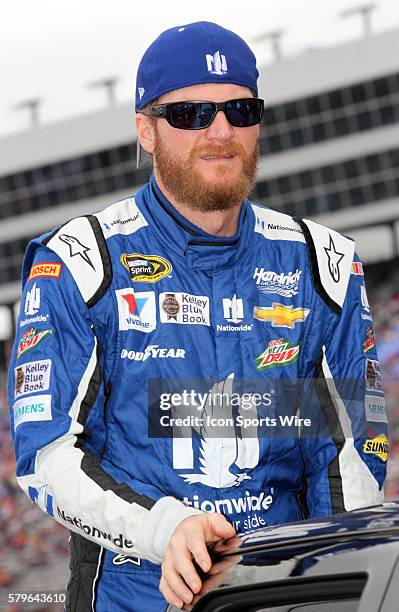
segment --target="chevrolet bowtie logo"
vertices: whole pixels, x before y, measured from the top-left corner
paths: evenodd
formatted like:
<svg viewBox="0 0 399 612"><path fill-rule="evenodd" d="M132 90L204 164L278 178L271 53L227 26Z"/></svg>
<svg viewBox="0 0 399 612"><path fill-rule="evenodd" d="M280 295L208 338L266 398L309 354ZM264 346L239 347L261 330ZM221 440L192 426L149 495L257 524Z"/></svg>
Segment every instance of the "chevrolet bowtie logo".
<svg viewBox="0 0 399 612"><path fill-rule="evenodd" d="M284 327L292 329L294 328L296 323L304 322L308 315L310 310L302 307L296 308L273 302L272 307L261 307L255 306L253 314L254 318L263 321L270 321L273 327Z"/></svg>

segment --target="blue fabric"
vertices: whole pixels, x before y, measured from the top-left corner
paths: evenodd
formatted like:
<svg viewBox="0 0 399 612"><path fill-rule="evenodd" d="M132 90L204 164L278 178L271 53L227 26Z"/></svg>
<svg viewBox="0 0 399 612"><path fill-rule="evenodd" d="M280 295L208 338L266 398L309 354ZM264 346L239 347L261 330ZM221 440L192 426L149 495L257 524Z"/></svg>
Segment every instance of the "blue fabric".
<svg viewBox="0 0 399 612"><path fill-rule="evenodd" d="M246 42L236 34L214 23L201 21L168 29L157 38L144 53L138 69L136 81L136 112L150 102L170 91L201 83L230 83L245 86L251 89L258 96L257 79L259 74L256 65L256 58Z"/></svg>
<svg viewBox="0 0 399 612"><path fill-rule="evenodd" d="M35 282L41 293L40 312L49 317L34 324L37 330L53 329L52 333L17 359L16 352L23 333L30 326L23 323L27 295L34 283L26 278L33 263L59 261L59 257L42 244L43 237L32 242L26 255L21 314L17 324L17 336L10 367L9 388L12 428L20 477L33 472L36 452L64 434L71 424L68 412L91 353L94 333L100 346L103 384L87 419L85 448L99 456L103 469L135 491L154 500L169 494L205 511L221 511L240 532L260 526L295 521L304 517L298 495L306 492L309 515L316 518L332 514L339 476L330 469L337 456L337 446L318 402L310 406L321 435L300 439L296 435L275 436L271 429L244 441L243 430L214 449L205 447L199 431L182 441L184 449L171 437L149 437L149 419L155 409L148 396L150 379L224 381L234 373L234 383L245 379L261 386L269 381L282 383L316 377L316 367L323 345L334 379L356 380L360 385L350 397L342 394L354 435L356 452L381 489L385 475L385 463L377 454L363 452L366 441L386 433L385 422L367 422L364 399L365 370L369 361L378 362L374 343L364 344L371 322L360 297L364 276L352 275L341 315L332 312L316 291L306 242L292 239L297 229L286 231L286 238L275 239L274 232L285 232L273 223L262 233L256 230L256 208L248 201L243 203L237 233L228 239L212 236L188 222L167 201L153 179L134 198L147 224L131 234L116 234L106 238L113 269L112 283L102 299L88 310L66 265L59 278L38 278ZM98 585L99 610L110 609L107 602L114 601L114 589L120 589L120 598L143 602L142 609L159 609L158 575L154 565L144 561L138 568L131 564L111 565L110 552ZM48 393L52 396L52 420L23 422L14 430L15 369L28 362L51 359L53 367ZM133 288L139 298L143 291L154 295L154 328L149 334L137 329L121 329L116 292ZM162 294L181 295L202 296L209 300L209 321L182 324L171 319L162 322ZM121 262L122 253L165 258L171 265L171 272L155 282L135 281ZM306 319L289 329L254 318L254 307L272 308L274 303L310 310ZM298 359L259 370L259 358L271 344L282 339L299 348ZM288 390L279 407L270 408L284 414L296 414L299 398ZM256 281L262 269L276 275L274 290L261 291ZM280 294L286 277L294 278L289 295ZM112 391L104 411L105 388L112 381ZM235 297L243 306L234 313L229 307ZM142 358L149 346L156 347L147 359ZM286 217L285 224L293 226L292 218Z"/></svg>

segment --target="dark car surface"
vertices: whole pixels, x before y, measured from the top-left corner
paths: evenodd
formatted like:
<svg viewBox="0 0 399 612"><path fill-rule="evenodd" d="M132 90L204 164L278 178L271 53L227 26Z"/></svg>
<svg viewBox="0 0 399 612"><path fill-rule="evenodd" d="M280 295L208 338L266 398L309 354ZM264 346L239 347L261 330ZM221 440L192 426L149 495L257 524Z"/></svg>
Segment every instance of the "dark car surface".
<svg viewBox="0 0 399 612"><path fill-rule="evenodd" d="M219 543L214 553L214 569L220 569L219 573L205 577L203 589L193 608L194 612L399 612L399 502L388 502L381 505L321 519L316 519L261 529L243 534L231 542Z"/></svg>

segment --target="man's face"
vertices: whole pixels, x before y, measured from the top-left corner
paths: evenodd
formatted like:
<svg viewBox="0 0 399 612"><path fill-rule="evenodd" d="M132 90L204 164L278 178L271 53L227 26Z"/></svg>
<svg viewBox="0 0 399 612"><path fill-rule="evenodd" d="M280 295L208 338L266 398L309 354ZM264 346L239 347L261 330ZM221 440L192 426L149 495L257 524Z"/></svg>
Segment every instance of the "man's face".
<svg viewBox="0 0 399 612"><path fill-rule="evenodd" d="M249 194L255 181L256 167L259 154L259 125L243 128L232 127L223 112L218 112L210 127L199 130L185 130L173 128L163 119L154 119L155 138L153 151L155 175L178 202L184 203L194 210L207 211L228 209L241 203ZM248 88L232 84L216 84L212 83L191 86L165 94L157 102L158 104L181 101L197 100L220 102L236 98L253 97L252 92Z"/></svg>

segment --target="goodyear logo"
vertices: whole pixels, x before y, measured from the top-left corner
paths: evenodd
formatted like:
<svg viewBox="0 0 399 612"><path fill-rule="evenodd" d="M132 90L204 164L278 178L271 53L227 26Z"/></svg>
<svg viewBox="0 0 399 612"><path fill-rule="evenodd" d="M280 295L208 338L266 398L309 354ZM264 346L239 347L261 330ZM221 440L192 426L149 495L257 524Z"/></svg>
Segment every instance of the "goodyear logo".
<svg viewBox="0 0 399 612"><path fill-rule="evenodd" d="M278 303L273 303L271 307L261 307L255 306L254 309L253 315L255 319L272 323L272 327L285 327L291 329L295 327L296 323L304 322L311 310L302 307L296 308Z"/></svg>
<svg viewBox="0 0 399 612"><path fill-rule="evenodd" d="M172 269L171 264L165 259L159 256L153 255L146 255L137 253L131 254L123 253L120 258L122 265L130 272L131 280L135 282L148 282L155 283L170 273Z"/></svg>
<svg viewBox="0 0 399 612"><path fill-rule="evenodd" d="M366 440L363 447L363 452L369 454L374 454L379 457L382 461L386 462L388 457L388 450L389 446L387 438L384 433L374 438Z"/></svg>
<svg viewBox="0 0 399 612"><path fill-rule="evenodd" d="M59 278L61 274L62 267L62 263L46 262L43 262L36 264L31 268L28 280L35 279L41 277L55 278Z"/></svg>

